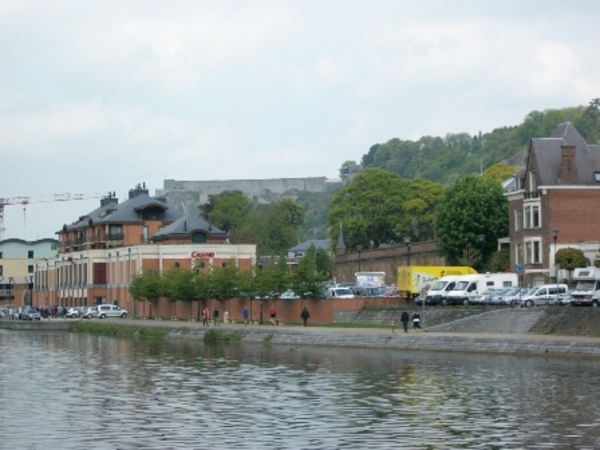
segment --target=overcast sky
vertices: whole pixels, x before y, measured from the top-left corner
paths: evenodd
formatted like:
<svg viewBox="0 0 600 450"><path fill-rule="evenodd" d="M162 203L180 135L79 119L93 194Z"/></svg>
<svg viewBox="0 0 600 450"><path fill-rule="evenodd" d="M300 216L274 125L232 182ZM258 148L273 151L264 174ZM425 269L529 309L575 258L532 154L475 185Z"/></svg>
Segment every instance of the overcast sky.
<svg viewBox="0 0 600 450"><path fill-rule="evenodd" d="M0 197L33 196L42 198L67 192L87 196L114 191L121 200L136 183L145 182L153 195L166 178L184 180L245 179L322 176L336 177L343 161L359 161L372 145L394 138L417 139L424 135L489 132L496 127L519 124L530 111L584 105L600 95L600 26L600 2L594 0L548 1L403 1L399 0L205 1L54 1L0 0ZM97 207L99 199L81 201L37 203L5 207L5 238L33 239L55 237L55 231Z"/></svg>

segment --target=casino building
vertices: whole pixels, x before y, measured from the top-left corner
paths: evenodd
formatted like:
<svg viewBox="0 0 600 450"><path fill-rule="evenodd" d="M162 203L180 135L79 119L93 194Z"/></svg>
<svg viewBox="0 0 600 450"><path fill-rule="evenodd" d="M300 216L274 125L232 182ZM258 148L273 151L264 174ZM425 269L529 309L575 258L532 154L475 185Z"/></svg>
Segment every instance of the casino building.
<svg viewBox="0 0 600 450"><path fill-rule="evenodd" d="M152 269L163 271L176 267L206 271L232 260L242 270L250 269L256 262L256 244L233 245L229 243L228 234L193 215L187 215L170 207L162 200L150 196L144 184L129 191L129 198L120 204L113 194L102 199L98 208L69 225L65 224L57 233L59 238L57 258L36 259L33 295L33 305L87 306L106 303L117 304L133 315L144 315L145 302L135 302L129 293L129 283L133 275Z"/></svg>

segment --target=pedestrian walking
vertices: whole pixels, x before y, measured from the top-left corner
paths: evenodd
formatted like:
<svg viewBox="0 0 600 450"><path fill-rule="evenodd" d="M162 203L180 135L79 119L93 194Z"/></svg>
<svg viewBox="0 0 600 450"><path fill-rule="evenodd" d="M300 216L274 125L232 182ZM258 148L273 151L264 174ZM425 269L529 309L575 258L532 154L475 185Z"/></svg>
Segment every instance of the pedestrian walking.
<svg viewBox="0 0 600 450"><path fill-rule="evenodd" d="M213 316L214 326L216 326L218 325L219 311L219 310L215 308L214 313L213 311Z"/></svg>
<svg viewBox="0 0 600 450"><path fill-rule="evenodd" d="M207 308L205 308L202 313L203 322L203 326L209 327L210 317L209 309Z"/></svg>
<svg viewBox="0 0 600 450"><path fill-rule="evenodd" d="M419 310L415 310L412 317L413 325L415 331L419 331L421 327L420 320L420 315L418 311Z"/></svg>
<svg viewBox="0 0 600 450"><path fill-rule="evenodd" d="M408 331L408 329L409 315L407 311L403 311L401 315L401 320L403 329L406 334Z"/></svg>
<svg viewBox="0 0 600 450"><path fill-rule="evenodd" d="M271 305L269 312L270 316L270 322L273 324L271 325L276 325L276 310L274 306L275 305Z"/></svg>
<svg viewBox="0 0 600 450"><path fill-rule="evenodd" d="M308 311L307 308L308 307L304 307L302 311L300 317L301 315L303 326L306 327L307 325L307 321L310 316Z"/></svg>
<svg viewBox="0 0 600 450"><path fill-rule="evenodd" d="M242 312L243 317L245 325L248 325L249 321L249 317L250 313L247 307L244 307L243 311Z"/></svg>

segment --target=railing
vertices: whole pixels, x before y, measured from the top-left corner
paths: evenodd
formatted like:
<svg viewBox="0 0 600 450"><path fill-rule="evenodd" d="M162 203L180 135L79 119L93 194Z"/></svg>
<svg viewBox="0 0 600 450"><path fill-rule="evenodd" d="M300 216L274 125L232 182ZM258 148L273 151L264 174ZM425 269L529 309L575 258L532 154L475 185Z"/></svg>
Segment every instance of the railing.
<svg viewBox="0 0 600 450"><path fill-rule="evenodd" d="M533 192L526 192L524 195L524 199L532 199L539 198L541 197L540 193L536 191L531 191Z"/></svg>

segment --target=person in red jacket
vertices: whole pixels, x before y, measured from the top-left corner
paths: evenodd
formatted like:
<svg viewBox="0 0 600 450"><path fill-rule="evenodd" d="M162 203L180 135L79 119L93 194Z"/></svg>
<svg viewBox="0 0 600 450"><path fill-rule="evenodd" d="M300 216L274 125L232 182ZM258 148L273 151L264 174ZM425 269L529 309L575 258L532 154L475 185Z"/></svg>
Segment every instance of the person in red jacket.
<svg viewBox="0 0 600 450"><path fill-rule="evenodd" d="M276 310L274 306L275 305L271 305L269 312L270 316L270 322L274 325L276 325Z"/></svg>

